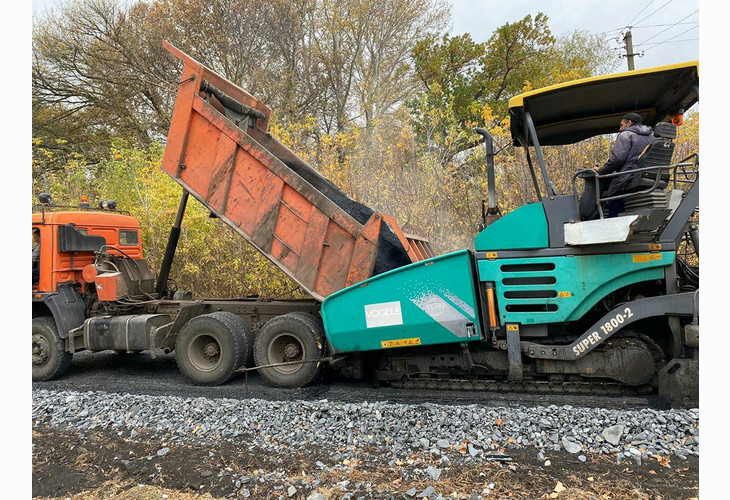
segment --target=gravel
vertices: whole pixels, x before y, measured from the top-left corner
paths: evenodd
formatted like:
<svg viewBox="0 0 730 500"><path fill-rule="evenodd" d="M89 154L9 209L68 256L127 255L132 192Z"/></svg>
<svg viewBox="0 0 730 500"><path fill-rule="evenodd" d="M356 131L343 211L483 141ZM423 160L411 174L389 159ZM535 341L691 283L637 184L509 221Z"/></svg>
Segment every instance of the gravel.
<svg viewBox="0 0 730 500"><path fill-rule="evenodd" d="M204 444L223 439L232 441L245 438L250 445L279 453L316 448L322 452L316 467L328 469L327 461L340 462L366 450L384 464L407 463L424 477L437 481L441 470L431 466L418 468L411 457L416 452L426 453L448 466L451 457L474 463L483 463L494 459L500 447L508 455L510 449L532 446L542 461L545 452L565 450L573 454L608 454L637 462L656 456L674 455L680 459L699 454L699 410L614 410L564 406L509 407L459 406L432 404L404 404L385 402L280 401L191 398L92 392L55 391L39 389L33 391L32 421L34 426L43 425L80 431L107 430L127 439L142 431L160 435L160 456L168 453L176 441Z"/></svg>

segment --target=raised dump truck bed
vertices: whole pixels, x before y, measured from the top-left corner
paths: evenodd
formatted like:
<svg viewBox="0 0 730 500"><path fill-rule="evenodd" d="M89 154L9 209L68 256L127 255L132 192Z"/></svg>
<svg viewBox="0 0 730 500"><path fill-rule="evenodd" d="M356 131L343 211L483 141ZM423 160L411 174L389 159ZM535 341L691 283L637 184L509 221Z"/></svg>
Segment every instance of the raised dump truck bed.
<svg viewBox="0 0 730 500"><path fill-rule="evenodd" d="M166 172L213 213L245 238L316 299L320 300L341 289L380 273L433 256L427 241L404 233L393 218L357 203L268 133L271 109L235 85L166 42L167 49L184 63L162 166Z"/></svg>

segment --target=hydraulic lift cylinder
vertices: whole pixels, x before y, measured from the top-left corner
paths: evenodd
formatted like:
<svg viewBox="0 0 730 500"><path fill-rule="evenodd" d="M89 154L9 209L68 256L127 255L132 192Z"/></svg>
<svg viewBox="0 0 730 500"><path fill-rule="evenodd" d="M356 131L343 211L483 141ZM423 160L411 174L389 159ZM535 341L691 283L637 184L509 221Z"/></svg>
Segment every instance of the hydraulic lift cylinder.
<svg viewBox="0 0 730 500"><path fill-rule="evenodd" d="M165 289L181 232L181 225L189 194L186 190L183 190L179 205L178 210L167 244L161 267L156 290L158 297L161 297Z"/></svg>

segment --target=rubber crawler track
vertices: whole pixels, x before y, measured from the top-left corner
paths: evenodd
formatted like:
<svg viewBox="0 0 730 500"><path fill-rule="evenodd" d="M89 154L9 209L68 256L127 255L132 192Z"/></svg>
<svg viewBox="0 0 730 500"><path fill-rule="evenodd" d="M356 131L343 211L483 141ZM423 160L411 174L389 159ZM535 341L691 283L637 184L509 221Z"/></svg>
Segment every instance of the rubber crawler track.
<svg viewBox="0 0 730 500"><path fill-rule="evenodd" d="M457 378L433 377L406 378L388 383L393 388L420 390L484 391L489 392L512 393L561 394L576 394L600 396L644 396L655 392L654 388L649 385L634 387L613 381L583 379L562 381L558 382L545 379L531 379L520 382L501 380ZM653 341L647 337L633 333L626 336L612 339L604 344L603 349L625 349L629 347L636 349L643 349L652 355L658 370L662 362L660 350Z"/></svg>
<svg viewBox="0 0 730 500"><path fill-rule="evenodd" d="M630 387L614 382L601 382L591 381L569 382L531 381L516 382L497 380L440 379L430 378L411 378L387 383L394 388L420 390L476 391L508 393L577 394L600 396L642 396L650 393L654 390L650 386Z"/></svg>

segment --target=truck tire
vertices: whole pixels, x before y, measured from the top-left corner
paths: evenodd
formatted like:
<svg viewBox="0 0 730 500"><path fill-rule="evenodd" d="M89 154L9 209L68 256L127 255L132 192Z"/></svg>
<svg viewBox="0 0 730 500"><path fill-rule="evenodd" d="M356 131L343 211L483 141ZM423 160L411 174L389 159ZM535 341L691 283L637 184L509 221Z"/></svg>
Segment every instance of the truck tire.
<svg viewBox="0 0 730 500"><path fill-rule="evenodd" d="M72 354L65 350L64 341L58 334L57 328L53 318L43 316L32 319L32 334L33 354L32 377L34 381L50 380L59 377L65 373L71 366Z"/></svg>
<svg viewBox="0 0 730 500"><path fill-rule="evenodd" d="M253 343L254 335L249 325L241 317L234 313L227 311L218 311L210 314L225 322L229 322L229 327L233 329L236 334L240 336L243 343L243 359L237 369L243 366L248 367L253 366Z"/></svg>
<svg viewBox="0 0 730 500"><path fill-rule="evenodd" d="M298 361L313 360L321 358L323 353L323 331L317 328L314 323L304 318L298 313L291 313L273 318L263 326L256 337L254 344L254 360L256 366L263 366L271 364ZM261 374L270 385L280 388L296 388L303 387L309 384L316 378L320 371L320 363L305 363L301 364L264 368L259 370Z"/></svg>
<svg viewBox="0 0 730 500"><path fill-rule="evenodd" d="M228 381L239 367L244 357L244 343L239 335L222 319L211 314L205 314L191 319L182 327L176 341L175 348L175 355L177 364L182 373L196 385L219 385Z"/></svg>
<svg viewBox="0 0 730 500"><path fill-rule="evenodd" d="M300 311L294 311L287 314L287 315L297 317L308 323L311 327L317 331L319 338L324 338L324 329L322 320L320 316Z"/></svg>

